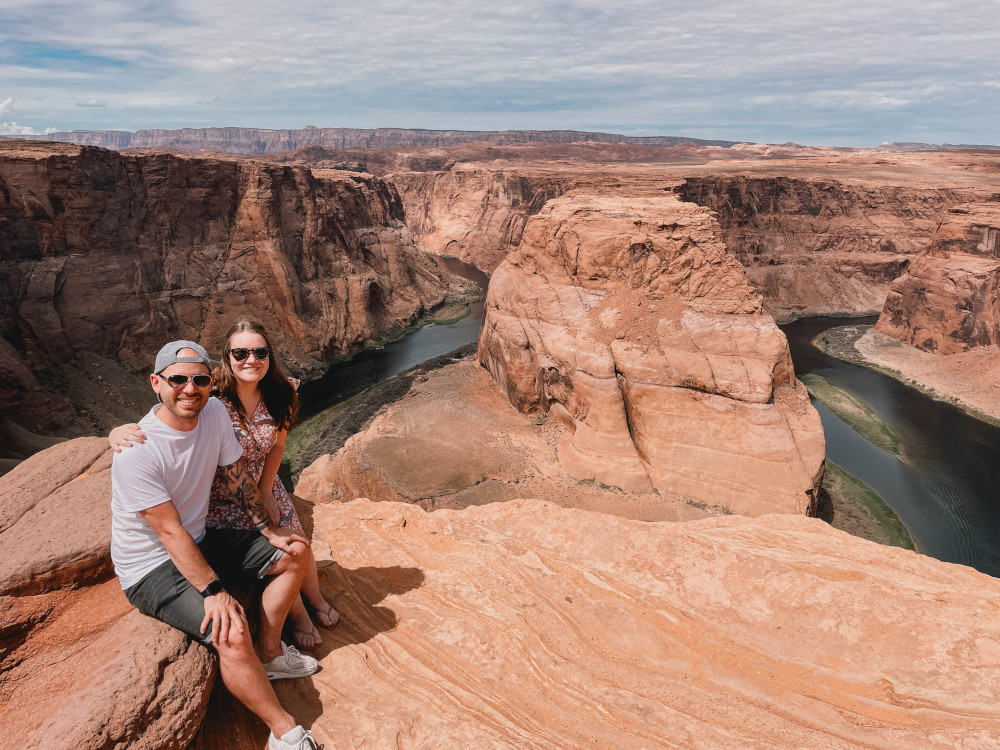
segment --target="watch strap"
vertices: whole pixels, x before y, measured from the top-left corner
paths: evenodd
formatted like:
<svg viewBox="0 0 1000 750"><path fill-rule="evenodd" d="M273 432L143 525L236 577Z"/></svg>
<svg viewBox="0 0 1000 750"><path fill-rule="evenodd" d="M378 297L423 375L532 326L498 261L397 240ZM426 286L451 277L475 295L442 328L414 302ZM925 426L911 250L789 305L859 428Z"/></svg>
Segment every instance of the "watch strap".
<svg viewBox="0 0 1000 750"><path fill-rule="evenodd" d="M219 579L215 579L207 585L205 589L200 592L201 596L204 598L217 594L223 590L223 585Z"/></svg>

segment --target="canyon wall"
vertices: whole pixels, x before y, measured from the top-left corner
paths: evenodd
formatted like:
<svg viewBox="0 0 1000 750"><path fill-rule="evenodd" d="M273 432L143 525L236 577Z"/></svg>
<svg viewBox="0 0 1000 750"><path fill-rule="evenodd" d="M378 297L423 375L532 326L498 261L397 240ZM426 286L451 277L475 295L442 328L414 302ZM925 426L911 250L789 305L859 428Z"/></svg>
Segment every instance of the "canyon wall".
<svg viewBox="0 0 1000 750"><path fill-rule="evenodd" d="M84 372L107 360L135 373L146 373L159 346L174 338L195 339L217 354L226 330L241 315L259 316L274 334L278 348L291 371L315 370L323 359L347 352L388 328L412 323L422 312L441 302L448 284L439 268L418 250L404 224L401 200L390 184L370 176L340 173L314 174L306 167L245 161L186 158L166 154L126 155L99 148L13 142L0 143L0 328L5 374L0 409L33 405L44 411L46 399L30 395L52 391L52 378L64 384L62 396L73 401L76 376L58 370L86 351ZM37 412L27 419L43 430L54 421Z"/></svg>
<svg viewBox="0 0 1000 750"><path fill-rule="evenodd" d="M891 282L905 271L910 261L925 248L946 209L976 197L976 192L968 189L907 186L827 178L737 174L688 177L678 189L680 197L716 211L726 246L744 266L751 283L764 294L765 307L779 320L802 314L880 314Z"/></svg>
<svg viewBox="0 0 1000 750"><path fill-rule="evenodd" d="M671 146L689 142L703 145L730 146L736 142L669 136L633 137L610 133L563 130L537 131L533 130L485 131L436 130L392 128L363 129L341 128L268 129L233 127L210 128L153 129L134 132L101 130L61 132L27 137L36 140L64 142L110 148L162 148L184 150L206 150L239 154L277 153L311 145L333 148L392 148L402 146L441 147L473 142L483 142L499 145L535 142L568 143L579 141L641 145L656 147Z"/></svg>
<svg viewBox="0 0 1000 750"><path fill-rule="evenodd" d="M958 205L945 212L925 252L911 262L907 272L893 282L876 329L902 342L926 351L942 354L951 354L975 348L1000 344L1000 199L993 201Z"/></svg>
<svg viewBox="0 0 1000 750"><path fill-rule="evenodd" d="M545 412L568 423L570 431L559 447L560 465L573 476L636 491L653 490L750 515L772 512L812 513L825 453L821 424L802 385L796 381L785 337L762 309L760 295L749 286L742 269L722 244L718 224L707 210L673 197L627 198L576 194L551 201L528 222L521 245L495 272L490 285L478 356L510 403L523 412Z"/></svg>
<svg viewBox="0 0 1000 750"><path fill-rule="evenodd" d="M399 172L386 176L399 190L405 210L407 224L424 251L458 258L490 273L519 245L527 219L539 211L547 201L564 193L579 181L570 176L545 175L511 169L505 170L458 165L446 171L422 172Z"/></svg>

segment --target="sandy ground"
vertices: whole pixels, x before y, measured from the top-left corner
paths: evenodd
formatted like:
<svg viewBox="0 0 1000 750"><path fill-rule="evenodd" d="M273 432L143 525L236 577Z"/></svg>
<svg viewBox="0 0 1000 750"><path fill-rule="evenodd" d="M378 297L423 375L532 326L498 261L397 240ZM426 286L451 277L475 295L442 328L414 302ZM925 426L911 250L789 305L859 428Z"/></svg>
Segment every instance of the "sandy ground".
<svg viewBox="0 0 1000 750"><path fill-rule="evenodd" d="M981 347L967 352L949 355L936 355L907 346L867 326L846 326L826 332L816 343L820 348L831 355L873 367L939 400L947 401L986 421L1000 424L1000 349L993 347Z"/></svg>

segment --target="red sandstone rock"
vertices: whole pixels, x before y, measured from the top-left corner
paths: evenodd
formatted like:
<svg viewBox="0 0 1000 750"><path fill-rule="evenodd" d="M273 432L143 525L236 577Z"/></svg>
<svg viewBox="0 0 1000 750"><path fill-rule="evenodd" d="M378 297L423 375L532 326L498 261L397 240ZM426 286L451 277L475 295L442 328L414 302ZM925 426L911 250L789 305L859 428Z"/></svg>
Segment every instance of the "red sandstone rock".
<svg viewBox="0 0 1000 750"><path fill-rule="evenodd" d="M633 199L575 195L551 201L528 223L520 249L498 268L491 281L478 356L509 401L523 412L546 412L570 423L573 433L559 445L560 465L574 476L637 491L652 489L750 515L776 511L806 513L813 509L824 458L822 427L804 389L795 379L785 337L761 308L760 296L750 288L740 266L720 242L718 225L707 211L673 197Z"/></svg>
<svg viewBox="0 0 1000 750"><path fill-rule="evenodd" d="M36 454L0 479L0 701L0 721L7 745L14 748L73 748L77 750L109 750L123 747L157 750L186 748L203 716L214 677L213 659L205 648L191 644L183 634L135 611L124 597L109 561L111 452L103 438L81 438Z"/></svg>
<svg viewBox="0 0 1000 750"><path fill-rule="evenodd" d="M309 709L315 736L329 747L400 748L668 748L925 749L1000 748L1000 713L995 692L1000 680L999 582L973 570L854 538L812 518L784 515L718 518L682 524L639 522L533 500L518 500L455 511L427 512L411 505L359 501L314 507L315 530L332 544L332 561L320 561L324 581L344 619L318 652L324 669L312 678L279 685L283 700ZM263 731L244 743L200 744L204 747L261 748ZM242 726L237 711L212 718Z"/></svg>
<svg viewBox="0 0 1000 750"><path fill-rule="evenodd" d="M807 174L716 175L687 178L679 191L680 196L716 211L727 247L746 268L751 283L764 294L766 309L780 319L802 314L870 314L881 311L889 283L906 269L908 260L921 252L945 209L975 194L965 189L903 184L901 179L860 179L846 168L839 174Z"/></svg>
<svg viewBox="0 0 1000 750"><path fill-rule="evenodd" d="M907 273L894 281L877 325L878 330L900 341L923 350L943 354L962 352L975 347L997 345L1000 341L1000 202L958 205L945 213L924 254L911 263Z"/></svg>
<svg viewBox="0 0 1000 750"><path fill-rule="evenodd" d="M745 267L750 283L763 294L765 309L779 319L818 314L875 314L882 310L889 284L906 270L909 261L923 250L945 212L958 204L987 199L995 192L996 155L984 154L933 154L903 155L839 153L833 149L734 147L729 149L676 147L628 154L593 144L589 150L568 151L537 144L533 150L510 147L477 153L470 147L434 151L446 165L433 167L420 163L419 155L430 161L432 150L395 154L390 178L399 185L410 228L425 249L459 256L489 271L516 246L516 237L526 219L538 211L538 196L580 192L647 197L675 188L683 198L716 211L727 247ZM644 163L622 165L620 160Z"/></svg>
<svg viewBox="0 0 1000 750"><path fill-rule="evenodd" d="M63 365L77 353L93 351L145 375L159 346L173 338L195 339L217 354L225 332L238 316L252 314L266 322L289 369L300 371L369 340L390 326L411 324L419 314L442 301L447 285L440 270L415 247L405 226L399 196L388 183L368 176L334 173L317 176L304 167L235 160L183 158L167 154L125 155L96 148L6 141L0 144L0 329L3 338L4 368L12 374L0 386L0 410L16 403L31 405L35 371ZM64 396L74 400L78 388L74 382ZM89 402L75 400L76 408L89 408ZM38 425L45 415L31 416Z"/></svg>
<svg viewBox="0 0 1000 750"><path fill-rule="evenodd" d="M539 211L546 201L564 193L573 183L572 177L521 175L515 170L508 171L475 169L458 166L443 172L398 172L387 177L398 187L403 201L408 225L425 251L458 258L490 273L519 245L526 220Z"/></svg>
<svg viewBox="0 0 1000 750"><path fill-rule="evenodd" d="M539 497L564 506L594 510L640 520L691 520L722 512L653 490L627 492L609 486L572 477L561 464L557 446L572 436L566 423L554 417L544 420L518 412L503 399L485 371L472 361L449 366L417 379L403 399L391 405L364 430L351 438L336 454L321 457L303 471L295 488L296 494L313 503L351 500L362 495L372 500L415 503L428 510L461 508L512 499L526 494Z"/></svg>

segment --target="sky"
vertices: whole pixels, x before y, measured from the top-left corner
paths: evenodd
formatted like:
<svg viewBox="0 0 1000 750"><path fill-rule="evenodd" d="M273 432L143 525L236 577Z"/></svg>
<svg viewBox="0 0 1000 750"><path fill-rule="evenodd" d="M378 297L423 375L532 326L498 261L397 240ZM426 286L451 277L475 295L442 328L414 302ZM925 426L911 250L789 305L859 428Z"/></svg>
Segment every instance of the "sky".
<svg viewBox="0 0 1000 750"><path fill-rule="evenodd" d="M470 130L567 129L812 145L874 146L887 141L1000 145L1000 57L996 35L1000 25L1000 0L925 2L917 0L685 0L570 0L551 2L438 0L300 1L293 4L222 0L145 3L141 0L0 0L0 134L39 133L56 130L235 126L268 128L335 127L393 127Z"/></svg>

